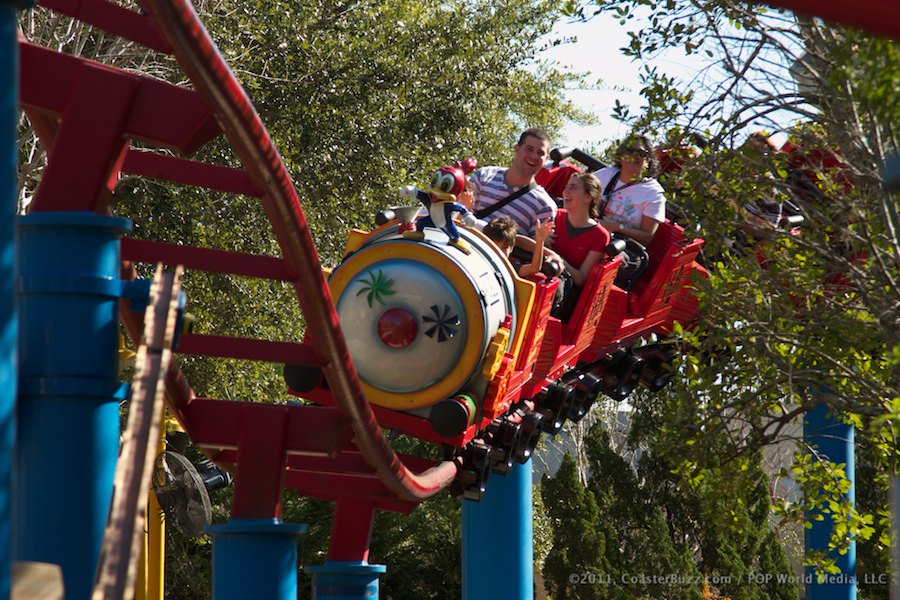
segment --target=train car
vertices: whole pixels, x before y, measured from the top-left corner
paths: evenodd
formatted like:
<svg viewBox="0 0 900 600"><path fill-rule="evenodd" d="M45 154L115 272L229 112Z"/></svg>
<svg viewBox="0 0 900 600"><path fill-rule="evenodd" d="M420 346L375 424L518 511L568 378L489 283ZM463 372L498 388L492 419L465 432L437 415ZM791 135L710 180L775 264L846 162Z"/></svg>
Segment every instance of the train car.
<svg viewBox="0 0 900 600"><path fill-rule="evenodd" d="M461 460L464 483L456 488L468 498L481 498L488 471L504 473L516 462L528 460L542 432L556 434L568 419L577 420L584 416L600 393L622 400L640 383L659 390L670 374L666 367L676 355L675 345L663 343L636 345L653 334L666 335L676 320L686 324L696 316L697 303L690 291L690 277L706 273L695 261L703 240L686 238L678 225L663 223L649 250L652 261L635 288L625 292L613 283L622 260L611 247L609 258L595 265L569 319L564 322L551 314L558 281L541 275L521 280L503 252L479 231L461 226L452 231L420 224L424 216L417 206L395 207L382 214L393 218L371 231L353 230L348 238L343 261L329 272L329 287L356 368L380 426L445 447ZM292 394L317 403L332 405L326 381L315 367L285 364L285 379ZM546 167L539 180L556 182L561 187L578 166L562 161Z"/></svg>

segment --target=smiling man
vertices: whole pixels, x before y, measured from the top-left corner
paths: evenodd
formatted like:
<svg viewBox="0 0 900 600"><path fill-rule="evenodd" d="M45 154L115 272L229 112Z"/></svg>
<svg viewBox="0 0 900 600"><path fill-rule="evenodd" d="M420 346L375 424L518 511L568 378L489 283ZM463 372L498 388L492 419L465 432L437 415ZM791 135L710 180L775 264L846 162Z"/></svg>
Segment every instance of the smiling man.
<svg viewBox="0 0 900 600"><path fill-rule="evenodd" d="M533 238L539 222L555 218L556 204L545 190L533 180L549 157L550 141L546 132L537 128L530 128L523 132L514 148L515 154L511 165L507 168L494 166L482 167L476 170L470 178L474 192L474 211L478 218L486 221L501 215L507 215L515 221L519 234Z"/></svg>

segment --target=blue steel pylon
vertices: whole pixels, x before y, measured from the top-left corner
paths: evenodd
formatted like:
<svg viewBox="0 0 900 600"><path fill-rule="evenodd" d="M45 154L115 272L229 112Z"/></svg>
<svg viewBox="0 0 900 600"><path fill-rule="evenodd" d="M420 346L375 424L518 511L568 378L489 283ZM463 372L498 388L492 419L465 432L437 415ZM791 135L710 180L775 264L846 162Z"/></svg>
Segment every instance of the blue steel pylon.
<svg viewBox="0 0 900 600"><path fill-rule="evenodd" d="M815 450L819 458L838 464L845 464L845 473L851 485L846 495L851 505L855 504L855 485L854 430L853 425L842 422L832 406L825 401L804 416L804 440L807 446ZM856 543L852 539L845 554L834 556L836 565L840 570L838 574L831 574L818 578L812 567L807 567L806 600L857 600L856 567ZM823 520L811 520L812 527L805 530L805 546L807 551L828 551L828 546L834 525L832 514L822 514Z"/></svg>
<svg viewBox="0 0 900 600"><path fill-rule="evenodd" d="M8 600L11 592L11 513L13 452L15 436L15 409L17 389L17 351L18 321L15 292L15 274L16 254L15 217L17 210L17 167L18 71L17 13L25 5L15 0L0 0L0 143L2 147L0 151L0 600Z"/></svg>
<svg viewBox="0 0 900 600"><path fill-rule="evenodd" d="M0 199L3 207L0 216L0 600L8 600L11 588L11 538L10 533L12 474L12 454L14 443L15 421L14 413L16 389L16 352L17 320L14 288L15 268L16 161L17 67L17 53L15 7L11 1L3 0L0 4L0 138L4 146L0 154Z"/></svg>
<svg viewBox="0 0 900 600"><path fill-rule="evenodd" d="M488 491L480 503L464 501L462 511L462 600L490 600L501 598L508 600L532 600L534 596L532 499L532 461L522 464L516 463L505 477L491 477Z"/></svg>

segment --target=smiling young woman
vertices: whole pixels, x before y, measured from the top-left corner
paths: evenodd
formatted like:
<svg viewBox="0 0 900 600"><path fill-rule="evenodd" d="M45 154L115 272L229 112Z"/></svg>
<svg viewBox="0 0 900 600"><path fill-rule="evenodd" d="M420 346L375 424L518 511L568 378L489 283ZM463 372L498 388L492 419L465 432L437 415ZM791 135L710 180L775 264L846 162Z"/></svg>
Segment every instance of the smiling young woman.
<svg viewBox="0 0 900 600"><path fill-rule="evenodd" d="M555 221L555 234L551 245L563 261L564 267L561 277L560 293L552 314L564 322L568 319L577 302L579 293L594 265L603 258L610 240L610 234L598 221L598 209L602 196L602 190L596 178L591 173L576 173L571 176L562 193L563 201L563 208L559 209Z"/></svg>
<svg viewBox="0 0 900 600"><path fill-rule="evenodd" d="M599 214L598 210L602 199L602 189L596 178L588 173L575 173L570 178L563 191L563 208L557 211L555 233L553 244L554 250L565 260L565 268L570 274L575 285L579 287L584 283L594 264L604 256L605 250L610 241L610 233L598 222Z"/></svg>

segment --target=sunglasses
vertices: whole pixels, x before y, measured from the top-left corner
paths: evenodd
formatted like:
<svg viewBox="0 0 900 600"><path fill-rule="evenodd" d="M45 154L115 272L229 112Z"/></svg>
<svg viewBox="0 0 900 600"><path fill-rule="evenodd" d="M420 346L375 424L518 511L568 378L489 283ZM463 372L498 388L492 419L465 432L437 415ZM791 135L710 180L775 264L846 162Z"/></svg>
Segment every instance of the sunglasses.
<svg viewBox="0 0 900 600"><path fill-rule="evenodd" d="M622 152L622 156L633 155L637 155L641 157L645 158L649 157L650 153L647 149L639 148L629 147Z"/></svg>

